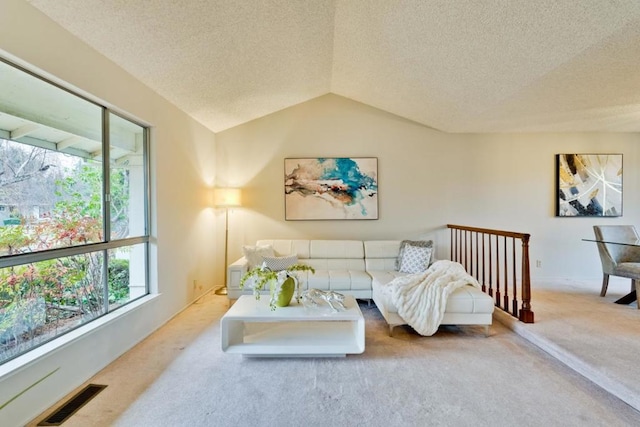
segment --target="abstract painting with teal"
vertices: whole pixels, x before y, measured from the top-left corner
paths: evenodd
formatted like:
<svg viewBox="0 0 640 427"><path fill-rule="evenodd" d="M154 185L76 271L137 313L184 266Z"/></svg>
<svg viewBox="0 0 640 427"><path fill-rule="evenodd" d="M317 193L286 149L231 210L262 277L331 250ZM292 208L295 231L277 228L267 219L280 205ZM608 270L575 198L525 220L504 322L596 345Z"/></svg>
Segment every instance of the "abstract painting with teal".
<svg viewBox="0 0 640 427"><path fill-rule="evenodd" d="M377 158L309 158L307 159L285 159L285 185L286 219L377 219L377 199L378 193L377 170Z"/></svg>

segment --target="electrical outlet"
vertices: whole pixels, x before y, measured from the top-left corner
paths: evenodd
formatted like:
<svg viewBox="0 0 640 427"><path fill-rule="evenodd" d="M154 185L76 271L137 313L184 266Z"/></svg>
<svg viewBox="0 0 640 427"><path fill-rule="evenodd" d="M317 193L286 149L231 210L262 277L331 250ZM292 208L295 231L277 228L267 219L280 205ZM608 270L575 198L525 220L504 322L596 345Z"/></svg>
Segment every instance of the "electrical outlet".
<svg viewBox="0 0 640 427"><path fill-rule="evenodd" d="M541 268L542 267L542 263L541 260L536 260L536 266L537 268Z"/></svg>

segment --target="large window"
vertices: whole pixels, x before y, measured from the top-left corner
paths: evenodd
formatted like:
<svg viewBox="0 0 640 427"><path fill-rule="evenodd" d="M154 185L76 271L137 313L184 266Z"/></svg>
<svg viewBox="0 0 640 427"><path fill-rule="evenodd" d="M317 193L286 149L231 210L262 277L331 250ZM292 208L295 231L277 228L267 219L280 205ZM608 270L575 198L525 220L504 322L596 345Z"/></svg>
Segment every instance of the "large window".
<svg viewBox="0 0 640 427"><path fill-rule="evenodd" d="M148 293L147 273L148 259L148 133L146 128L99 105L10 64L0 60L0 364L118 308Z"/></svg>

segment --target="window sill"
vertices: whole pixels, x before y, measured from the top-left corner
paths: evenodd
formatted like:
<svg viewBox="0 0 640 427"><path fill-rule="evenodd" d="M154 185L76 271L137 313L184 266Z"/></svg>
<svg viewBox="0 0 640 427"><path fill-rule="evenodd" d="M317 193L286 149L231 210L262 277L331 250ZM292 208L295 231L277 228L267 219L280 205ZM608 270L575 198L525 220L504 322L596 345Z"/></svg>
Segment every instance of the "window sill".
<svg viewBox="0 0 640 427"><path fill-rule="evenodd" d="M114 311L75 329L16 358L11 360L0 366L0 381L2 381L7 377L27 368L52 352L57 351L88 334L101 328L105 325L133 311L157 298L161 294L152 294L143 297L115 310Z"/></svg>

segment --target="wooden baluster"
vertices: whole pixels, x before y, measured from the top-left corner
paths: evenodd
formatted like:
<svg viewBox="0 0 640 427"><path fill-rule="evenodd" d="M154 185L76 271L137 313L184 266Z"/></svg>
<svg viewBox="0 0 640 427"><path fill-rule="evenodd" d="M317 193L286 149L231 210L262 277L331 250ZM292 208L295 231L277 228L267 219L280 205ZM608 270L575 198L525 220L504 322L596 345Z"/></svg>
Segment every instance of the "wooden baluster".
<svg viewBox="0 0 640 427"><path fill-rule="evenodd" d="M469 244L467 253L468 257L469 271L472 274L474 266L473 265L473 232L469 232L469 236L468 243Z"/></svg>
<svg viewBox="0 0 640 427"><path fill-rule="evenodd" d="M501 293L500 290L501 286L500 273L500 258L499 241L499 237L497 234L495 239L496 253L496 287L495 285L496 292L495 297L496 301L496 305L500 306Z"/></svg>
<svg viewBox="0 0 640 427"><path fill-rule="evenodd" d="M517 291L516 256L516 251L515 238L512 238L512 255L513 253L512 262L513 284L512 308L512 314L514 317L518 317Z"/></svg>
<svg viewBox="0 0 640 427"><path fill-rule="evenodd" d="M492 248L491 235L488 236L489 254L489 258L488 262L489 270L489 287L488 294L493 297L493 270L492 263L493 259L492 254Z"/></svg>
<svg viewBox="0 0 640 427"><path fill-rule="evenodd" d="M481 282L483 292L486 292L486 265L485 244L485 233L481 233L482 239L482 284Z"/></svg>
<svg viewBox="0 0 640 427"><path fill-rule="evenodd" d="M503 239L503 251L504 257L503 261L504 267L504 293L503 297L502 306L505 311L509 312L508 295L508 263L507 240L506 235Z"/></svg>
<svg viewBox="0 0 640 427"><path fill-rule="evenodd" d="M465 269L471 273L473 270L472 256L473 250L471 242L472 242L472 232L469 232L468 235L466 245L467 243L467 250L465 254L465 264L469 267Z"/></svg>
<svg viewBox="0 0 640 427"><path fill-rule="evenodd" d="M480 281L480 276L479 255L480 250L479 245L479 233L476 232L475 235L475 265L476 269L475 273L476 273L474 277L475 277L477 281Z"/></svg>
<svg viewBox="0 0 640 427"><path fill-rule="evenodd" d="M488 264L489 272L489 286L491 290L491 294L490 295L494 294L493 290L494 282L495 268L493 259L495 256L495 250L493 247L493 240L492 242L493 236L489 234L488 239L490 259L490 263Z"/></svg>
<svg viewBox="0 0 640 427"><path fill-rule="evenodd" d="M462 263L464 266L466 271L468 271L467 255L468 249L468 233L466 229L463 233L463 242L462 246L463 250L462 257Z"/></svg>
<svg viewBox="0 0 640 427"><path fill-rule="evenodd" d="M454 232L457 231L453 228L450 228L450 243L451 241L450 248L450 256L449 258L453 261L455 261L454 256L454 246L455 248Z"/></svg>

